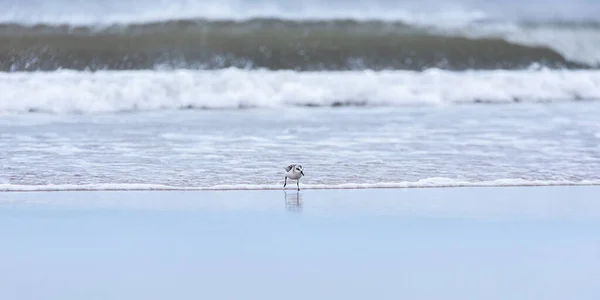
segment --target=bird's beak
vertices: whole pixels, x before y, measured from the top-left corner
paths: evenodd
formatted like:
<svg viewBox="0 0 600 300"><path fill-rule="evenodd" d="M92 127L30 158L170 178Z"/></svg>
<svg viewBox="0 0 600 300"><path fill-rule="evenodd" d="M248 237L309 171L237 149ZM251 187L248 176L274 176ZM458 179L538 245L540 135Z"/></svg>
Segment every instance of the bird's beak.
<svg viewBox="0 0 600 300"><path fill-rule="evenodd" d="M302 176L305 176L302 170L301 172Z"/></svg>

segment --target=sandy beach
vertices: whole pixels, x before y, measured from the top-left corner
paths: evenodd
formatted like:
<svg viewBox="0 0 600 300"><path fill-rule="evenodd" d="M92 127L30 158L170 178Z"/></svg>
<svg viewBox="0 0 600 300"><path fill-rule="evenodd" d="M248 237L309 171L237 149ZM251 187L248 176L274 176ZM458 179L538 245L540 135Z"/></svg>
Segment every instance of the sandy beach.
<svg viewBox="0 0 600 300"><path fill-rule="evenodd" d="M149 191L109 192L0 192L0 239L6 242L0 248L0 298L6 299L372 299L597 299L600 295L600 234L600 204L597 200L599 187L535 187L337 190L275 191Z"/></svg>
<svg viewBox="0 0 600 300"><path fill-rule="evenodd" d="M600 300L600 17L600 1L479 0L423 1L208 0L138 1L0 0L0 300L423 300Z"/></svg>

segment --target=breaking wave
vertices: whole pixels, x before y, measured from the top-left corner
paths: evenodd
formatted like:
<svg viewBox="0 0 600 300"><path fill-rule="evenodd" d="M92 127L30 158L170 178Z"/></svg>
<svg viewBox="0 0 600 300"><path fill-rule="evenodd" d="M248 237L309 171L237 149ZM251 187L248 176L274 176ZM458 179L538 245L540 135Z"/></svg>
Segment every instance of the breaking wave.
<svg viewBox="0 0 600 300"><path fill-rule="evenodd" d="M590 101L600 99L600 71L584 70L569 71L565 70L487 71L475 71L455 72L432 69L423 72L403 71L305 72L259 70L251 71L232 68L214 71L109 71L89 72L69 71L0 73L0 114L39 112L62 114L77 114L190 109L215 109L270 108L296 106L388 106L411 105L442 105L472 103L515 103L569 101Z"/></svg>
<svg viewBox="0 0 600 300"><path fill-rule="evenodd" d="M312 71L351 70L425 70L431 68L454 70L481 69L523 69L535 64L551 68L585 69L598 67L600 63L600 25L595 23L542 23L513 25L513 23L477 22L458 27L442 27L418 25L398 21L314 20L254 19L241 21L192 19L137 24L96 26L52 25L47 24L27 25L15 23L0 24L0 71L9 72L69 69L76 70L222 69L231 67L253 69Z"/></svg>

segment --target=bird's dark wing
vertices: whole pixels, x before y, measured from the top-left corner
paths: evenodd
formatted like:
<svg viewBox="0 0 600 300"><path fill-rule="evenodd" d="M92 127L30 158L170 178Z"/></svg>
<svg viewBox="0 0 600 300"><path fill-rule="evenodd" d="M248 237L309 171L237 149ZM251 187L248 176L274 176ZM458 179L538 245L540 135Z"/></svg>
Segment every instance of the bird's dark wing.
<svg viewBox="0 0 600 300"><path fill-rule="evenodd" d="M285 168L286 172L288 172L294 168L295 164L291 164L293 165L290 165Z"/></svg>

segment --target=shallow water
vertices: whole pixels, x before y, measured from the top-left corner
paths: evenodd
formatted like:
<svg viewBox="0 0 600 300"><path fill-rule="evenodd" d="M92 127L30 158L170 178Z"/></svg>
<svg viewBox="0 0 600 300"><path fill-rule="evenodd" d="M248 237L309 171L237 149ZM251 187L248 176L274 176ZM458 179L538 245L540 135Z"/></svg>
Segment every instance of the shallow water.
<svg viewBox="0 0 600 300"><path fill-rule="evenodd" d="M138 184L184 187L212 187L222 185L232 188L252 185L256 187L276 187L283 184L283 168L292 162L304 165L306 175L301 184L329 186L344 184L411 183L418 185L441 185L456 182L488 182L504 180L541 184L553 182L572 183L600 180L600 107L594 102L547 104L419 106L368 108L309 108L169 111L84 115L52 115L34 114L6 116L0 119L0 152L4 154L0 159L0 183L5 190L20 185L108 185L133 187Z"/></svg>
<svg viewBox="0 0 600 300"><path fill-rule="evenodd" d="M329 297L339 299L524 299L560 300L575 297L580 300L597 299L600 293L597 282L600 275L600 238L597 233L600 211L596 195L599 187L540 187L529 188L390 189L372 190L284 191L170 192L62 192L0 193L0 240L7 241L0 249L0 294L6 299L30 300L111 299L207 299L304 299Z"/></svg>

